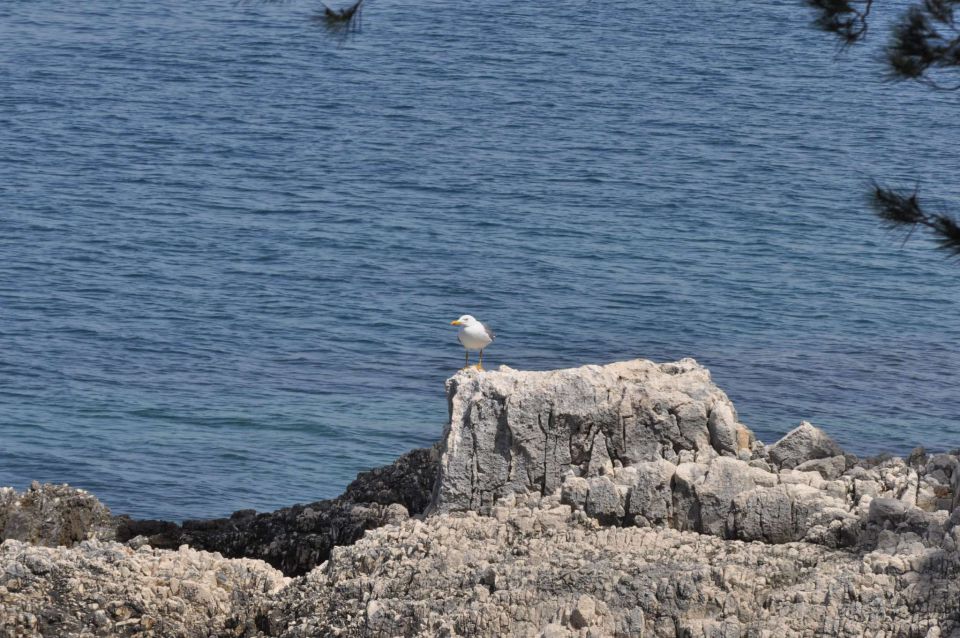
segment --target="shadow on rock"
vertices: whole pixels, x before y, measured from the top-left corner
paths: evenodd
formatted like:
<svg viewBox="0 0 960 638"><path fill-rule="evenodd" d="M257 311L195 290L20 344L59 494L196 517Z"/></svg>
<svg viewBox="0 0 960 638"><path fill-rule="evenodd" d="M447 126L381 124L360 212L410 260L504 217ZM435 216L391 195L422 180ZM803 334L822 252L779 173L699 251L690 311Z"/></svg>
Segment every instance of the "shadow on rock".
<svg viewBox="0 0 960 638"><path fill-rule="evenodd" d="M336 498L259 514L252 510L240 510L228 518L205 520L189 520L180 525L166 521L117 518L116 539L134 546L149 545L156 548L175 549L182 545L213 552L232 558L260 558L289 576L302 575L327 560L333 547L355 543L368 530L399 522L423 512L429 501L437 471L438 454L435 448L412 450L390 465L359 474L342 495Z"/></svg>

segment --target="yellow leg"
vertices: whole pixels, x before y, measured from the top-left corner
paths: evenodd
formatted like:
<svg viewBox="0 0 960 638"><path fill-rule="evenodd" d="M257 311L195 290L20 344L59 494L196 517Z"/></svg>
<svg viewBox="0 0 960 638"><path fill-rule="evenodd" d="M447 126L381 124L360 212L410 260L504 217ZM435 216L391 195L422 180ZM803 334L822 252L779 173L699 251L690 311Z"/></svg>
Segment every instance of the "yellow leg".
<svg viewBox="0 0 960 638"><path fill-rule="evenodd" d="M482 348L479 352L479 362L477 366L478 371L479 370L484 370L482 363L482 359L483 351Z"/></svg>

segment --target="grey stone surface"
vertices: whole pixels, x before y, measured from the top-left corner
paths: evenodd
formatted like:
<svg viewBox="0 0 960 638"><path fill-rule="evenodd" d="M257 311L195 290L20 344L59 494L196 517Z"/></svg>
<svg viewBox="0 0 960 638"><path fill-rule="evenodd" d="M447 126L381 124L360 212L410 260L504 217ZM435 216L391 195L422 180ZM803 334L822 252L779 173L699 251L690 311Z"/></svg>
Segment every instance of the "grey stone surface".
<svg viewBox="0 0 960 638"><path fill-rule="evenodd" d="M830 480L839 478L846 471L846 459L842 454L830 457L813 459L805 461L796 465L796 469L800 471L816 471L824 478Z"/></svg>
<svg viewBox="0 0 960 638"><path fill-rule="evenodd" d="M630 465L645 461L670 460L685 451L702 462L720 454L735 457L739 449L749 449L754 438L747 428L737 422L735 410L726 395L711 381L709 372L691 359L661 365L642 360L545 372L528 372L505 369L495 372L462 371L447 382L450 417L431 511L484 510L505 493L555 492L571 469L584 478L605 473L616 463Z"/></svg>
<svg viewBox="0 0 960 638"><path fill-rule="evenodd" d="M898 499L881 497L872 499L869 506L869 520L874 523L884 524L891 523L895 525L901 521L907 516L908 506Z"/></svg>
<svg viewBox="0 0 960 638"><path fill-rule="evenodd" d="M91 494L83 490L63 485L41 484L34 482L28 489L21 493L9 487L0 488L0 541L10 539L48 546L71 546L83 540L114 538L115 532L111 511Z"/></svg>
<svg viewBox="0 0 960 638"><path fill-rule="evenodd" d="M884 547L861 554L800 542L775 545L734 541L668 529L605 527L547 503L528 512L512 507L506 517L486 518L471 512L450 514L378 529L353 546L335 549L328 564L280 592L268 616L269 634L293 638L317 636L606 636L764 636L768 638L828 636L947 636L960 629L957 601L960 563L953 549L960 537L954 530L940 547L928 547L899 535ZM496 572L496 586L485 575ZM373 599L377 614L368 613Z"/></svg>
<svg viewBox="0 0 960 638"><path fill-rule="evenodd" d="M752 490L757 486L753 474L767 474L748 466L744 461L729 458L717 457L707 467L703 481L695 484L694 491L699 507L699 526L692 523L677 525L684 529L692 529L724 538L734 536L733 522L730 518L733 500L738 494Z"/></svg>
<svg viewBox="0 0 960 638"><path fill-rule="evenodd" d="M697 530L701 529L700 505L697 488L705 480L706 468L702 465L691 461L679 463L672 479L672 500L673 518L671 522L674 527L681 530Z"/></svg>
<svg viewBox="0 0 960 638"><path fill-rule="evenodd" d="M629 492L626 514L629 518L629 523L645 526L669 524L673 519L673 494L671 486L676 469L675 465L665 460L636 463L636 478Z"/></svg>
<svg viewBox="0 0 960 638"><path fill-rule="evenodd" d="M779 467L790 469L808 460L832 457L844 454L838 445L825 433L804 420L797 428L792 430L777 442L768 447L769 458Z"/></svg>
<svg viewBox="0 0 960 638"><path fill-rule="evenodd" d="M658 365L642 361L540 373L465 371L448 382L451 416L431 508L435 513L468 509L487 514L496 501L512 494L549 496L559 491L563 502L604 524L666 526L731 539L783 543L803 540L832 547L857 546L869 524L869 499L878 497L899 499L911 507L941 508L953 503L955 476L948 457L928 461L881 459L847 468L851 462L824 432L805 422L771 447L762 446L736 419L732 405L694 361Z"/></svg>
<svg viewBox="0 0 960 638"><path fill-rule="evenodd" d="M203 636L255 636L267 610L271 596L289 583L289 579L262 561L225 559L219 555L183 548L178 551L156 550L146 546L136 550L114 542L85 541L72 548L46 548L9 540L0 545L0 635L4 638L25 637L74 638L100 636L188 637Z"/></svg>
<svg viewBox="0 0 960 638"><path fill-rule="evenodd" d="M797 531L794 524L792 497L786 484L769 489L753 490L739 494L734 499L732 510L732 528L734 535L742 540L757 540L769 543L784 543L797 540Z"/></svg>
<svg viewBox="0 0 960 638"><path fill-rule="evenodd" d="M578 509L583 509L585 508L590 488L590 483L582 477L568 476L562 485L561 492L561 498L563 503L569 504Z"/></svg>
<svg viewBox="0 0 960 638"><path fill-rule="evenodd" d="M927 511L934 511L942 509L951 510L958 505L955 499L957 495L957 484L960 480L960 463L955 456L947 454L936 454L925 460L923 473L918 482L917 506Z"/></svg>
<svg viewBox="0 0 960 638"><path fill-rule="evenodd" d="M625 516L625 510L623 500L616 486L611 479L605 476L597 476L588 480L588 494L585 509L588 515L607 524L614 524Z"/></svg>

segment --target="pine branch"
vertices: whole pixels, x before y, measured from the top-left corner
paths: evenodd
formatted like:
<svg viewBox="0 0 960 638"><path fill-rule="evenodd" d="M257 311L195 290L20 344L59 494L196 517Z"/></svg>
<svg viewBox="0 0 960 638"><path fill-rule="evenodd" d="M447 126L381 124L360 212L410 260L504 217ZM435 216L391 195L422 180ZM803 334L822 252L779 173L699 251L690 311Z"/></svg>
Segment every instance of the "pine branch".
<svg viewBox="0 0 960 638"><path fill-rule="evenodd" d="M874 0L805 0L808 5L819 11L819 15L815 18L814 23L818 28L828 32L835 33L841 41L841 47L845 48L865 38L869 27L867 20Z"/></svg>
<svg viewBox="0 0 960 638"><path fill-rule="evenodd" d="M936 88L947 88L931 76L931 72L960 67L960 38L954 16L954 5L960 5L960 0L925 0L923 4L911 6L894 28L892 37L887 49L887 56L893 78L918 80Z"/></svg>
<svg viewBox="0 0 960 638"><path fill-rule="evenodd" d="M347 7L339 9L333 9L323 4L324 13L315 17L315 20L323 22L326 27L330 32L345 38L349 34L358 32L361 28L362 12L364 0L356 0L353 4Z"/></svg>
<svg viewBox="0 0 960 638"><path fill-rule="evenodd" d="M940 248L946 251L955 257L960 257L960 223L955 219L945 214L925 212L920 203L917 189L906 191L885 188L874 183L871 202L876 214L891 228L900 228L907 227L909 230L907 238L918 228L924 228L933 234Z"/></svg>
<svg viewBox="0 0 960 638"><path fill-rule="evenodd" d="M960 0L920 0L906 10L894 27L886 48L891 80L914 80L940 90L960 90L960 82L946 82L944 71L957 71L960 67L960 31L956 21L955 10L960 7ZM869 28L868 20L874 0L803 0L819 13L813 22L818 28L836 35L844 49L865 39Z"/></svg>

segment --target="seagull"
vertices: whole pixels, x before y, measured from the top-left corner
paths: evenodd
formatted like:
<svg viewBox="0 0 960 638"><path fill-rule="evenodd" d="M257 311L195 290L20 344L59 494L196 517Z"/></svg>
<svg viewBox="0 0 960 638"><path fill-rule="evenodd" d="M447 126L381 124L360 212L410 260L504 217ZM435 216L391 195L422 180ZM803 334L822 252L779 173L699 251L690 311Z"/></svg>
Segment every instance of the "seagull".
<svg viewBox="0 0 960 638"><path fill-rule="evenodd" d="M463 315L459 319L452 321L451 325L459 326L458 339L465 349L465 369L469 367L469 350L479 350L479 362L476 367L479 370L483 370L482 361L483 349L493 342L496 336L489 326L479 321L470 315Z"/></svg>

